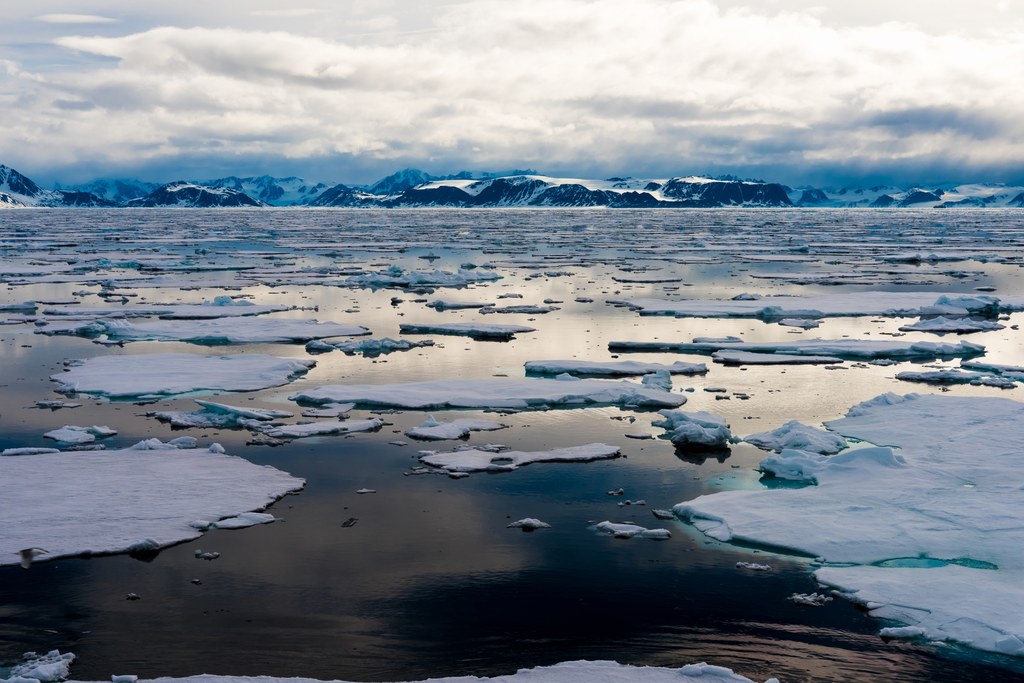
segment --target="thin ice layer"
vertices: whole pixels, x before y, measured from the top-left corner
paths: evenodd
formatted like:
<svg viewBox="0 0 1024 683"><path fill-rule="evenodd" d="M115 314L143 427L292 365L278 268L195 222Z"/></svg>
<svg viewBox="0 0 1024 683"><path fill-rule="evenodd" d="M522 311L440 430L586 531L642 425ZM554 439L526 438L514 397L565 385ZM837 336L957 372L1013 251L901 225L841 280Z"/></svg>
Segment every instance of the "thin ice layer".
<svg viewBox="0 0 1024 683"><path fill-rule="evenodd" d="M294 394L291 399L301 403L316 404L350 402L362 405L414 409L476 408L509 409L534 409L550 407L580 407L590 405L616 405L624 407L677 407L685 402L685 397L632 382L590 379L584 380L564 376L556 379L537 378L515 379L508 378L456 379L377 385L328 385Z"/></svg>
<svg viewBox="0 0 1024 683"><path fill-rule="evenodd" d="M272 467L258 466L240 458L224 454L218 446L207 449L180 449L153 439L122 450L43 454L14 458L0 458L0 497L4 502L5 531L0 536L0 565L18 564L20 549L38 547L48 550L35 561L82 554L126 552L141 541L154 540L148 547L161 547L198 537L201 532L189 525L195 519L217 520L264 508L283 495L303 488L304 481Z"/></svg>
<svg viewBox="0 0 1024 683"><path fill-rule="evenodd" d="M1020 592L1006 587L1024 585L1024 526L1019 513L1024 507L1024 449L1024 404L1006 399L886 394L851 408L846 417L825 424L842 436L900 448L899 454L886 447L854 449L832 457L806 455L799 465L804 478L818 483L804 488L721 492L676 505L674 513L719 540L760 544L822 557L828 562L875 566L829 567L819 572L820 578L868 602L892 607L877 614L923 628L929 638L949 639L977 648L1024 656L1024 608Z"/></svg>
<svg viewBox="0 0 1024 683"><path fill-rule="evenodd" d="M526 373L554 375L566 373L576 375L611 376L634 376L650 374L665 369L671 374L695 375L708 373L708 367L702 363L690 363L679 361L669 364L653 363L634 361L591 361L569 360L547 360L543 361L529 361L525 363Z"/></svg>
<svg viewBox="0 0 1024 683"><path fill-rule="evenodd" d="M922 341L907 342L903 341L852 339L829 340L825 339L812 339L787 342L744 342L731 336L723 339L696 338L691 342L661 342L615 341L609 343L609 351L663 351L685 353L704 353L711 354L724 351L766 354L782 354L810 356L831 356L850 359L896 358L910 358L921 359L958 356L965 357L980 355L986 350L984 346L964 341L954 343Z"/></svg>
<svg viewBox="0 0 1024 683"><path fill-rule="evenodd" d="M51 375L51 379L60 384L58 391L94 394L115 398L126 398L152 396L167 396L202 391L253 391L283 385L304 374L315 365L315 361L307 359L289 359L260 354L241 354L221 356L202 356L187 354L167 353L163 354L114 355L67 361L65 372Z"/></svg>

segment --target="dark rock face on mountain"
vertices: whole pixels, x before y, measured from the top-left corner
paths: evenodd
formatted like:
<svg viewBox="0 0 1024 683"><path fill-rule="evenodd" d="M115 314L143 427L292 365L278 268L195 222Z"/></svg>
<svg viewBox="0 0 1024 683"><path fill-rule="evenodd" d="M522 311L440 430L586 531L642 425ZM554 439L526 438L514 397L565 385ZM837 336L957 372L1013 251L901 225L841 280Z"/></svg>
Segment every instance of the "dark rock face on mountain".
<svg viewBox="0 0 1024 683"><path fill-rule="evenodd" d="M44 191L31 180L14 169L0 164L0 191L8 195L21 195L30 198L34 198Z"/></svg>
<svg viewBox="0 0 1024 683"><path fill-rule="evenodd" d="M1008 205L1020 207L1024 207L1024 192L1018 194L1008 201Z"/></svg>
<svg viewBox="0 0 1024 683"><path fill-rule="evenodd" d="M172 207L195 208L250 207L259 207L266 205L262 202L242 192L229 188L214 188L197 185L183 181L178 181L160 187L145 197L128 202L125 206L136 207Z"/></svg>
<svg viewBox="0 0 1024 683"><path fill-rule="evenodd" d="M819 206L830 201L828 195L822 190L815 188L804 189L796 203L799 206Z"/></svg>
<svg viewBox="0 0 1024 683"><path fill-rule="evenodd" d="M421 206L425 207L440 206L463 207L474 206L475 197L461 189L450 186L441 186L421 189L415 188L408 189L395 199L383 203L384 206Z"/></svg>
<svg viewBox="0 0 1024 683"><path fill-rule="evenodd" d="M350 207L370 205L366 201L367 194L342 184L339 184L335 186L327 189L309 203L310 207Z"/></svg>
<svg viewBox="0 0 1024 683"><path fill-rule="evenodd" d="M434 176L417 169L406 168L384 178L371 185L367 190L368 194L387 196L398 194L406 190L436 179Z"/></svg>
<svg viewBox="0 0 1024 683"><path fill-rule="evenodd" d="M897 201L892 195L884 194L875 199L870 205L873 208L883 208L890 207L897 203Z"/></svg>
<svg viewBox="0 0 1024 683"><path fill-rule="evenodd" d="M61 190L57 190L52 193L51 197L41 201L41 205L49 206L84 207L103 207L107 208L119 206L119 204L89 192Z"/></svg>
<svg viewBox="0 0 1024 683"><path fill-rule="evenodd" d="M127 179L103 179L80 185L70 186L67 190L90 193L109 201L114 205L120 205L135 199L145 197L159 187L159 184Z"/></svg>
<svg viewBox="0 0 1024 683"><path fill-rule="evenodd" d="M758 183L737 181L699 180L695 181L684 179L672 178L661 189L662 195L676 200L683 206L702 208L743 205L772 207L793 206L785 187L776 183Z"/></svg>
<svg viewBox="0 0 1024 683"><path fill-rule="evenodd" d="M24 204L5 192L0 192L0 207L19 207L24 206Z"/></svg>
<svg viewBox="0 0 1024 683"><path fill-rule="evenodd" d="M609 202L608 193L591 190L579 184L567 183L546 188L531 201L531 206L554 207L582 207L607 206Z"/></svg>
<svg viewBox="0 0 1024 683"><path fill-rule="evenodd" d="M937 203L942 201L941 195L932 192L921 190L913 190L901 201L899 202L899 206L906 207L917 204L930 203Z"/></svg>

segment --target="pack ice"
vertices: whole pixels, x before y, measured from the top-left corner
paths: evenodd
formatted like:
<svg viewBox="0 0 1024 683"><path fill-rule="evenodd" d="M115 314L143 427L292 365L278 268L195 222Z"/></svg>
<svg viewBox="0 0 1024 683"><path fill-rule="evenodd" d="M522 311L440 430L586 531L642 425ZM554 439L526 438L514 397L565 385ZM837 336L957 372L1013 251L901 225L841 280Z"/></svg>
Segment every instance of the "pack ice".
<svg viewBox="0 0 1024 683"><path fill-rule="evenodd" d="M133 549L155 549L198 537L202 531L190 525L196 520L221 520L264 508L285 494L302 489L304 481L272 467L260 466L227 454L216 444L208 448L182 448L152 439L121 450L39 454L13 458L0 458L0 497L4 502L5 531L0 537L0 565L17 564L21 548L41 547L49 551L36 561L86 554L129 552Z"/></svg>
<svg viewBox="0 0 1024 683"><path fill-rule="evenodd" d="M367 406L413 409L478 408L522 410L555 407L577 407L589 405L613 405L644 408L678 407L687 401L683 396L632 382L591 379L578 379L565 375L556 378L524 378L449 379L406 383L371 385L328 385L294 394L290 400L308 404L342 403L349 402Z"/></svg>
<svg viewBox="0 0 1024 683"><path fill-rule="evenodd" d="M829 457L804 450L783 450L762 463L762 469L813 484L805 487L726 491L676 505L673 513L718 540L758 544L822 558L827 565L814 573L818 580L868 608L871 615L916 628L927 639L952 641L978 649L1024 657L1024 524L1019 517L1024 505L1024 449L1024 404L1000 398L886 394L851 408L846 417L825 424L837 434L875 444Z"/></svg>
<svg viewBox="0 0 1024 683"><path fill-rule="evenodd" d="M248 343L303 343L311 340L330 337L366 335L371 333L366 327L318 321L281 318L270 318L262 317L222 318L203 320L152 321L137 323L126 319L104 318L92 320L52 324L37 329L36 333L49 335L64 334L94 338L100 337L119 342L148 341L181 341L196 344L214 345Z"/></svg>
<svg viewBox="0 0 1024 683"><path fill-rule="evenodd" d="M253 391L283 385L304 374L315 365L315 361L307 359L289 359L260 354L241 354L221 356L200 356L188 354L167 353L167 354L110 355L78 360L65 361L66 371L50 376L59 386L57 390L62 393L86 393L121 399L176 395L200 391Z"/></svg>

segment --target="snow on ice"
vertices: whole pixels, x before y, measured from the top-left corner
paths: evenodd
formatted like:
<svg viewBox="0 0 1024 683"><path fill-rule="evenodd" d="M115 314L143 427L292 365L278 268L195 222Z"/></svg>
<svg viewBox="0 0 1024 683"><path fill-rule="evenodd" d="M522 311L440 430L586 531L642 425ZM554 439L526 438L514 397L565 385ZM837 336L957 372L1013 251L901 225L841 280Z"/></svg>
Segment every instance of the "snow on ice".
<svg viewBox="0 0 1024 683"><path fill-rule="evenodd" d="M523 410L553 407L580 407L590 405L615 405L633 408L677 407L686 402L685 397L632 382L591 379L583 380L565 376L553 379L539 378L514 379L510 378L454 379L379 385L328 385L300 392L289 398L300 403L315 404L350 402L358 405L428 410L452 408L481 408Z"/></svg>
<svg viewBox="0 0 1024 683"><path fill-rule="evenodd" d="M198 537L201 532L189 524L195 519L220 520L265 507L285 494L302 489L304 481L272 467L257 466L241 458L228 455L216 444L207 449L181 448L152 439L121 450L39 454L14 458L0 458L0 498L4 501L5 531L0 537L0 565L17 563L20 549L43 546L48 552L36 561L79 555L126 552L142 543L157 548Z"/></svg>
<svg viewBox="0 0 1024 683"><path fill-rule="evenodd" d="M695 375L708 373L707 365L700 363L690 363L678 361L671 364L649 363L634 361L588 361L566 360L549 360L545 361L529 361L525 363L525 371L529 374L554 375L564 374L592 376L634 376L651 374L661 370L666 370L671 374Z"/></svg>
<svg viewBox="0 0 1024 683"><path fill-rule="evenodd" d="M421 462L451 472L508 472L529 464L541 462L587 462L618 457L621 452L618 447L598 443L533 452L509 451L494 452L489 450L463 449L443 453L428 452L420 457Z"/></svg>
<svg viewBox="0 0 1024 683"><path fill-rule="evenodd" d="M851 408L844 418L825 423L836 434L882 446L854 449L830 457L788 449L762 462L762 469L811 484L803 488L722 491L677 505L673 513L718 540L757 544L819 557L826 565L815 572L816 579L868 608L872 615L920 629L926 639L951 641L983 650L1024 657L1024 526L1018 518L1024 503L1020 474L1024 469L1024 404L1001 398L886 394Z"/></svg>
<svg viewBox="0 0 1024 683"><path fill-rule="evenodd" d="M161 354L113 355L66 361L66 371L50 376L59 386L60 393L83 393L123 399L174 395L202 391L253 391L283 385L304 374L315 365L315 361L303 359L288 359L260 354L242 354L210 357L175 353Z"/></svg>
<svg viewBox="0 0 1024 683"><path fill-rule="evenodd" d="M427 419L419 425L406 431L406 435L412 438L424 440L451 440L464 438L474 431L494 431L507 428L507 425L495 421L478 419L459 419L449 422L441 422L435 419L432 415L428 415Z"/></svg>

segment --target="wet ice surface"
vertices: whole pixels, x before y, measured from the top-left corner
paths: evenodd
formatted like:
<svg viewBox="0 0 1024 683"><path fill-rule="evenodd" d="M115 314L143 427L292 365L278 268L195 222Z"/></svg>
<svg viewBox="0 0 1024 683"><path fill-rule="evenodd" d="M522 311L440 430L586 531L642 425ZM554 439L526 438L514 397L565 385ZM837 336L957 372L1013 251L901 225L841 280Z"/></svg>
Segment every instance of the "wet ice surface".
<svg viewBox="0 0 1024 683"><path fill-rule="evenodd" d="M711 541L690 527L652 513L718 490L760 489L758 465L768 454L740 441L709 449L671 443L655 407L615 401L607 386L626 384L665 393L657 384L597 378L603 401L548 376L572 402L559 404L546 392L500 398L495 387L520 385L529 362L553 359L570 373L632 361L640 365L706 364L706 375L674 374L669 394L685 413L718 415L739 436L771 432L793 420L816 429L857 403L888 391L984 398L1013 396L998 386L907 384L898 373L964 370L1018 383L1024 358L1017 330L1024 239L1017 212L754 211L682 212L524 211L81 212L46 210L3 215L3 359L0 449L69 448L42 435L65 426L105 426L117 433L80 446L106 445L108 455L148 437L222 442L229 454L308 480L306 489L266 510L280 521L232 531L217 530L140 562L127 556L54 560L0 569L0 665L17 662L24 650L75 652L72 677L107 681L112 673L185 676L205 672L367 680L412 680L461 674L495 675L572 659L607 659L670 667L707 660L755 680L1018 680L1016 658L917 640L884 642L878 631L910 622L875 620L838 599L819 608L796 607L787 597L822 592L805 560ZM441 381L451 390L477 386L473 403L429 409L440 426L474 419L509 425L500 432L467 432L464 451L442 442L444 453L480 453L481 463L505 465L494 439L513 454L536 454L602 443L620 456L581 462L549 462L451 480L446 469L425 464L404 434L425 423L426 412L332 396L313 408L287 398L340 386L374 387L394 400L397 385ZM730 365L709 362L710 350L666 346L729 336L781 357L803 340L824 339L832 346L797 353L841 357L846 362L823 365ZM375 340L423 340L400 327L459 325L460 337L429 331L435 345L376 355L359 337L326 339L345 353L311 353L297 343L310 321L369 330ZM34 330L91 323L101 318L174 339L112 346L76 336L36 334ZM228 384L216 360L223 356L266 357L297 370L262 384ZM744 302L763 318L645 316L618 301L696 302L717 316ZM892 605L906 584L886 577L818 574L846 588L860 587L874 605ZM67 359L89 360L100 393L63 397L53 392ZM602 521L614 528L666 529L671 537L655 542L594 533ZM144 358L167 353L214 363L188 377L189 361L148 365ZM958 571L1001 572L954 565L932 569L889 567L899 572L934 571L956 589ZM193 344L184 340L206 322L236 338ZM984 327L965 336L898 329L923 319L938 331ZM511 533L509 523L536 518L552 526L536 533ZM796 477L818 473L819 459L784 463ZM140 393L157 376L182 396ZM814 441L793 428L773 436L781 449L798 437ZM39 410L38 400L83 404L73 410ZM790 297L791 308L763 312L776 294ZM263 371L253 365L237 373L238 382L254 382ZM772 565L772 572L736 571L736 562ZM528 306L520 313L484 314L484 307ZM192 394L230 390L197 407ZM928 263L939 247L957 260ZM803 319L821 322L811 333L793 324ZM807 245L810 254L789 251L790 239ZM67 452L61 459L103 454ZM199 548L217 561L197 561Z"/></svg>

